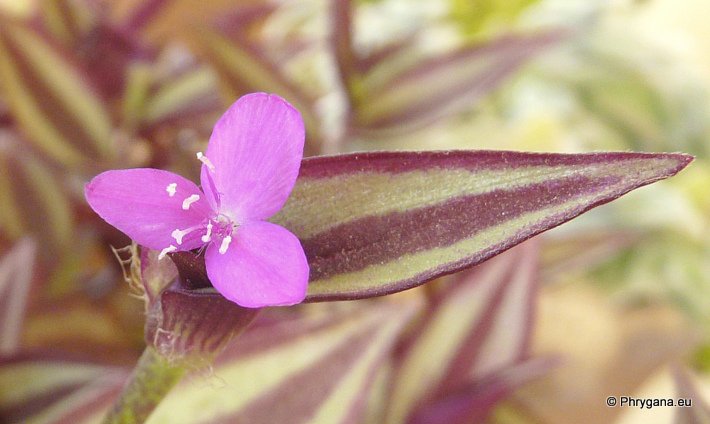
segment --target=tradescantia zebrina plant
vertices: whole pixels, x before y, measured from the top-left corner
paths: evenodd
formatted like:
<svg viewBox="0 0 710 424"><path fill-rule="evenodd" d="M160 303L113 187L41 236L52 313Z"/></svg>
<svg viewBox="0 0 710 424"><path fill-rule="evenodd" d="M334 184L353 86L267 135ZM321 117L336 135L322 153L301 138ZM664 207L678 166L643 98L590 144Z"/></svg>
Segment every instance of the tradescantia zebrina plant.
<svg viewBox="0 0 710 424"><path fill-rule="evenodd" d="M260 308L309 302L363 299L395 293L484 261L527 239L639 187L676 174L693 159L683 154L620 153L548 154L497 151L373 152L302 159L305 133L300 113L279 96L258 93L240 98L216 124L205 154L196 153L202 163L201 189L191 181L170 172L153 169L106 171L85 186L88 203L101 217L133 238L144 250L139 280L148 300L146 334L148 347L106 421L133 422L145 419L193 361L211 359L250 323ZM180 277L174 282L166 257L172 257Z"/></svg>

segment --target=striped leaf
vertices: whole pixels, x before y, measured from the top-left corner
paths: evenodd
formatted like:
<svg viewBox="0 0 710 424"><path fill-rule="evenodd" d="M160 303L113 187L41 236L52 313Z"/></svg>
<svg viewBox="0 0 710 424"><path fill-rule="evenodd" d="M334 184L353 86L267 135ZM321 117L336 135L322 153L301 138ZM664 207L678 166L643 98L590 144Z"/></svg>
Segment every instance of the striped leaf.
<svg viewBox="0 0 710 424"><path fill-rule="evenodd" d="M11 423L57 424L62 423L98 423L108 407L121 389L128 374L127 370L116 367L109 367L75 360L36 355L22 355L0 361L0 421Z"/></svg>
<svg viewBox="0 0 710 424"><path fill-rule="evenodd" d="M425 60L394 75L386 71L391 64L384 64L363 77L357 86L355 95L357 102L354 106L354 125L360 133L395 133L412 130L431 123L443 117L469 108L486 95L500 86L503 81L529 60L564 38L562 32L549 32L535 35L508 36L478 45L464 47L444 55ZM340 48L341 61L351 61Z"/></svg>
<svg viewBox="0 0 710 424"><path fill-rule="evenodd" d="M350 0L334 0L331 4L331 32L330 41L341 84L349 98L350 103L355 103L357 100L355 93L361 75L359 75L360 62L360 58L355 51L353 44L353 29L352 4Z"/></svg>
<svg viewBox="0 0 710 424"><path fill-rule="evenodd" d="M676 389L676 398L681 398L685 400L691 399L692 407L675 407L674 424L702 424L710 422L710 407L705 398L705 392L700 389L688 370L682 368L677 365L672 367L672 373L675 381Z"/></svg>
<svg viewBox="0 0 710 424"><path fill-rule="evenodd" d="M307 301L351 300L384 295L415 287L439 276L449 274L484 261L533 236L563 223L592 208L613 200L634 189L674 175L692 161L692 156L680 154L620 153L570 154L549 154L497 151L454 151L450 152L377 152L308 158L303 161L297 183L286 205L272 220L294 232L301 241L310 264L310 279ZM191 284L203 293L217 294L205 280ZM205 266L202 257L193 257L191 266Z"/></svg>
<svg viewBox="0 0 710 424"><path fill-rule="evenodd" d="M172 76L159 84L149 92L146 100L144 112L138 117L146 126L166 121L175 121L207 112L212 112L220 109L220 100L217 95L218 91L216 79L213 73L205 67L196 67L178 75Z"/></svg>
<svg viewBox="0 0 710 424"><path fill-rule="evenodd" d="M401 330L414 313L414 305L404 303L386 304L366 305L339 312L319 311L300 318L267 317L240 337L240 342L223 353L209 370L212 376L196 375L187 378L168 395L148 419L147 423L231 423L235 422L264 423L359 423L364 415L365 397L383 360L390 352ZM99 422L112 405L128 376L126 369L40 356L24 356L0 361L0 417L11 422L87 424Z"/></svg>
<svg viewBox="0 0 710 424"><path fill-rule="evenodd" d="M25 316L28 296L30 290L35 258L36 244L30 239L25 238L19 241L10 252L3 256L0 263L0 356L8 355L16 352L20 345L22 330L22 324Z"/></svg>
<svg viewBox="0 0 710 424"><path fill-rule="evenodd" d="M146 342L149 346L153 346L160 355L172 361L187 359L209 359L222 351L227 344L247 327L258 313L260 309L249 309L240 307L220 296L207 295L180 287L172 286L161 293L158 300L151 305L148 313L145 334Z"/></svg>
<svg viewBox="0 0 710 424"><path fill-rule="evenodd" d="M114 10L111 11L121 16L115 19L127 30L138 32L151 23L158 16L166 10L173 2L168 0L149 0L140 2L115 2L110 5Z"/></svg>
<svg viewBox="0 0 710 424"><path fill-rule="evenodd" d="M94 88L89 84L90 80L66 51L61 51L58 46L39 35L26 26L2 20L0 24L0 87L5 94L12 115L28 139L39 149L50 157L67 165L76 165L86 158L103 159L111 156L111 124L108 111Z"/></svg>
<svg viewBox="0 0 710 424"><path fill-rule="evenodd" d="M61 300L47 301L40 299L34 301L31 313L26 317L23 334L23 347L34 350L51 349L55 351L78 355L82 358L95 358L102 361L121 362L130 361L135 355L136 350L142 347L141 331L144 318L140 303L127 296L112 303L84 300L78 294Z"/></svg>
<svg viewBox="0 0 710 424"><path fill-rule="evenodd" d="M3 171L0 175L0 219L0 231L13 239L25 234L32 234L44 248L40 250L41 256L46 259L51 256L58 256L60 252L57 248L64 246L70 240L74 226L70 202L55 173L47 165L30 155L23 154L22 146L13 146L13 148L0 153L0 167Z"/></svg>
<svg viewBox="0 0 710 424"><path fill-rule="evenodd" d="M81 37L85 35L87 28L88 21L94 17L87 8L69 0L41 0L38 10L42 21L42 26L48 30L52 35L54 39L61 41L64 46L71 47Z"/></svg>
<svg viewBox="0 0 710 424"><path fill-rule="evenodd" d="M527 243L467 273L459 275L450 288L437 298L406 347L396 369L386 422L391 424L407 422L415 416L422 414L415 422L427 422L431 414L446 405L456 410L452 404L462 404L460 414L467 415L469 406L475 405L476 413L484 416L499 399L514 388L514 384L502 384L501 378L526 358L534 312L534 304L537 282L537 245Z"/></svg>
<svg viewBox="0 0 710 424"><path fill-rule="evenodd" d="M640 236L631 231L608 230L600 230L581 232L546 239L541 256L542 280L549 283L561 279L569 279L570 275L575 275L590 271L602 264L611 260L639 241Z"/></svg>
<svg viewBox="0 0 710 424"><path fill-rule="evenodd" d="M263 52L263 47L256 45L245 37L234 36L228 37L214 30L202 29L196 36L199 42L198 48L207 63L211 64L217 72L226 98L231 101L241 95L251 92L262 91L278 93L300 111L304 120L310 144L317 143L320 131L320 120L315 112L312 100L309 96L305 94L289 80L281 72L266 56ZM317 146L310 145L310 154L318 152Z"/></svg>
<svg viewBox="0 0 710 424"><path fill-rule="evenodd" d="M211 386L200 379L189 379L172 391L152 414L147 423L232 423L236 422L261 423L361 423L364 405L364 397L372 383L377 368L393 346L402 327L413 314L411 304L385 304L357 307L348 312L315 313L305 318L255 326L240 337L239 343L219 357L212 370L221 382L220 387Z"/></svg>
<svg viewBox="0 0 710 424"><path fill-rule="evenodd" d="M563 223L594 207L612 200L636 188L673 175L686 166L693 157L679 154L607 153L571 155L489 151L460 151L456 152L368 153L306 159L303 163L297 184L286 205L273 220L294 232L301 240L311 265L309 301L357 299L392 293L419 285L438 276L454 272L483 261L539 233Z"/></svg>
<svg viewBox="0 0 710 424"><path fill-rule="evenodd" d="M543 376L554 366L555 361L543 358L526 361L497 372L481 380L469 384L426 406L408 421L407 424L459 424L484 423L497 403L509 396L513 390L534 379Z"/></svg>

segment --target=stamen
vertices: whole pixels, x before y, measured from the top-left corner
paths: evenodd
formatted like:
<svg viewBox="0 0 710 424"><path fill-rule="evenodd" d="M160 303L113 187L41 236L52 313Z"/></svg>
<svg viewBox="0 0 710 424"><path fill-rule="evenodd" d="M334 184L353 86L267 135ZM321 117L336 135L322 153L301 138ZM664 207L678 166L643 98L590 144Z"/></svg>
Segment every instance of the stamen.
<svg viewBox="0 0 710 424"><path fill-rule="evenodd" d="M184 200L182 204L182 209L184 210L188 210L190 205L200 199L200 195L194 194Z"/></svg>
<svg viewBox="0 0 710 424"><path fill-rule="evenodd" d="M176 246L172 245L170 245L170 246L164 249L159 253L158 260L160 260L164 258L167 254L173 252L177 250Z"/></svg>
<svg viewBox="0 0 710 424"><path fill-rule="evenodd" d="M181 246L183 237L189 232L187 231L182 231L178 229L175 229L171 234L171 235L176 241L179 246L180 244Z"/></svg>
<svg viewBox="0 0 710 424"><path fill-rule="evenodd" d="M177 183L170 183L166 188L167 193L168 191L169 197L173 197L175 195L177 186Z"/></svg>
<svg viewBox="0 0 710 424"><path fill-rule="evenodd" d="M171 235L176 241L178 245L181 245L183 241L184 236L196 230L201 228L201 225L197 225L186 228L185 230L176 229L171 233Z"/></svg>
<svg viewBox="0 0 710 424"><path fill-rule="evenodd" d="M207 230L206 234L201 237L202 242L206 243L210 241L211 239L212 226L213 226L211 221L206 225Z"/></svg>
<svg viewBox="0 0 710 424"><path fill-rule="evenodd" d="M232 240L232 237L230 236L226 236L222 241L221 245L219 249L219 253L221 254L225 254Z"/></svg>
<svg viewBox="0 0 710 424"><path fill-rule="evenodd" d="M210 171L215 172L215 168L211 161L205 156L204 156L202 152L197 152L196 155L197 159L201 161L205 166L207 166Z"/></svg>

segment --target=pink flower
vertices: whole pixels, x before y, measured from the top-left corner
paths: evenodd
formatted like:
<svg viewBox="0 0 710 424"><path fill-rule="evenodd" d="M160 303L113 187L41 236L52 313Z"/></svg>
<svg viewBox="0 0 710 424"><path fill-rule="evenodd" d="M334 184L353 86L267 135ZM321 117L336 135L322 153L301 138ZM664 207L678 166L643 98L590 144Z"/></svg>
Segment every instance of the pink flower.
<svg viewBox="0 0 710 424"><path fill-rule="evenodd" d="M309 267L302 247L297 237L284 228L265 221L282 208L295 183L302 158L305 134L300 113L279 96L256 92L238 99L216 123L205 154L196 153L203 164L201 170L202 191L191 181L171 172L155 169L132 169L107 171L95 177L85 188L85 196L92 209L106 221L125 233L141 245L161 251L161 258L171 252L192 250L206 246L205 259L207 273L214 287L225 297L241 306L250 308L296 304L304 299L308 283Z"/></svg>

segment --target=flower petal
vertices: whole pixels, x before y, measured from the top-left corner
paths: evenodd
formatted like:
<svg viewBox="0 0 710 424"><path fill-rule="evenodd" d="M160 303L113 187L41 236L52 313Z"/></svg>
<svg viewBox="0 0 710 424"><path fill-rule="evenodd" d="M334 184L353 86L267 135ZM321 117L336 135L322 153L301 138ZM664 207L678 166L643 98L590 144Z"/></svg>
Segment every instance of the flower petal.
<svg viewBox="0 0 710 424"><path fill-rule="evenodd" d="M174 244L180 250L190 250L205 244L199 239L205 232L202 228L185 235L180 246L172 235L173 231L201 225L211 214L211 209L204 195L194 183L176 174L167 171L142 168L144 169L111 170L100 174L85 186L85 196L92 209L106 221L129 236L138 243L149 248L159 250Z"/></svg>
<svg viewBox="0 0 710 424"><path fill-rule="evenodd" d="M208 145L206 156L214 166L213 180L215 189L220 193L219 210L237 222L267 219L281 209L292 189L298 174L302 157L305 137L304 126L300 113L279 96L263 93L255 93L242 97L234 103L216 123ZM202 186L210 199L214 196L212 185L209 181L209 168L203 164L201 176ZM213 208L216 202L211 200Z"/></svg>
<svg viewBox="0 0 710 424"><path fill-rule="evenodd" d="M299 303L305 298L308 281L309 269L305 254L297 237L284 228L272 223L260 221L253 221L240 226L233 235L234 238L224 254L219 253L219 245L213 242L207 249L205 259L207 274L214 287L225 297L241 306L250 308L291 305Z"/></svg>

